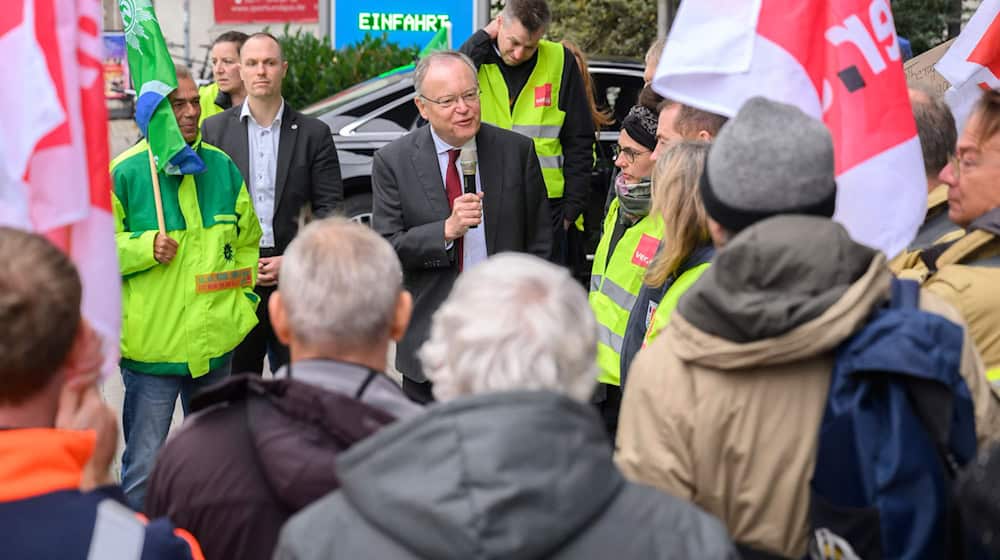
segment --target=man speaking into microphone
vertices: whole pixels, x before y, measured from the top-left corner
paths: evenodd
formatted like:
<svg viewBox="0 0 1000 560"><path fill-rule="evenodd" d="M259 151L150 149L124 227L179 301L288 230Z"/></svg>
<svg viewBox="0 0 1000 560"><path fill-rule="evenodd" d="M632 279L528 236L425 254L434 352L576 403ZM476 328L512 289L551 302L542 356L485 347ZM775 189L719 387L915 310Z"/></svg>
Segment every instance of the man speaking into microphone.
<svg viewBox="0 0 1000 560"><path fill-rule="evenodd" d="M425 379L416 352L428 336L431 316L448 295L457 276L493 254L506 251L526 252L546 259L551 253L551 219L544 182L532 140L523 135L480 123L479 89L474 65L465 55L452 51L437 51L420 60L414 74L415 102L421 115L430 123L379 149L373 157L373 228L392 243L403 266L405 287L413 294L414 307L409 329L397 346L396 367L403 375L403 391L414 401L424 403L433 401L431 384Z"/></svg>

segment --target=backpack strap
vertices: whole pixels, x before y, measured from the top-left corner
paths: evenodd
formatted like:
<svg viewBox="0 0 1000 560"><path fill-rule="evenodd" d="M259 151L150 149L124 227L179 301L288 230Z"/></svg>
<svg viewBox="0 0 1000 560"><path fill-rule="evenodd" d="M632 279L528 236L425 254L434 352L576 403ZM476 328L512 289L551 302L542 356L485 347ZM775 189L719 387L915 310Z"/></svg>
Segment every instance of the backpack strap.
<svg viewBox="0 0 1000 560"><path fill-rule="evenodd" d="M936 260L936 268L939 269L951 264L962 264L977 252L988 244L998 239L993 233L983 230L975 230L968 233L944 250Z"/></svg>
<svg viewBox="0 0 1000 560"><path fill-rule="evenodd" d="M919 302L920 286L918 282L914 280L906 280L894 278L891 284L891 296L889 304L889 308L894 309L919 309Z"/></svg>

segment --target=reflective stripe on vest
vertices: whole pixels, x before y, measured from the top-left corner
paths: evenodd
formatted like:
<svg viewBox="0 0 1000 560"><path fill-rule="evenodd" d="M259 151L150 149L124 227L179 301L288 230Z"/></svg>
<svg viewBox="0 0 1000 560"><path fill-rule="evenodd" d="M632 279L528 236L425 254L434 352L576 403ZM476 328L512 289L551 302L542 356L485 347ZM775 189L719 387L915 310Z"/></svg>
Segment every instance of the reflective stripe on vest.
<svg viewBox="0 0 1000 560"><path fill-rule="evenodd" d="M511 129L513 131L532 138L558 139L561 130L561 126L527 125L514 124Z"/></svg>
<svg viewBox="0 0 1000 560"><path fill-rule="evenodd" d="M563 156L559 155L557 156L538 156L539 163L544 172L545 169L552 169L561 170L563 166Z"/></svg>
<svg viewBox="0 0 1000 560"><path fill-rule="evenodd" d="M603 324L598 324L598 340L599 344L603 344L609 347L616 352L620 354L624 341L623 337L616 334Z"/></svg>
<svg viewBox="0 0 1000 560"><path fill-rule="evenodd" d="M625 231L609 259L608 254L611 239L618 216L619 205L616 198L611 204L604 225L604 230L593 261L589 301L599 326L597 360L600 370L598 382L614 385L620 385L620 355L629 316L637 299L648 264L654 255L664 228L662 220L658 217L644 217Z"/></svg>
<svg viewBox="0 0 1000 560"><path fill-rule="evenodd" d="M511 109L510 94L502 74L496 64L482 64L477 75L481 92L481 118L483 122L520 133L533 139L549 198L561 198L564 192L565 182L562 170L562 147L558 137L565 119L565 112L559 109L558 102L565 56L562 44L540 40L535 67Z"/></svg>
<svg viewBox="0 0 1000 560"><path fill-rule="evenodd" d="M653 340L669 323L672 314L678 303L680 298L700 277L709 267L711 263L704 263L686 271L675 280L661 300L655 311L643 341L643 347Z"/></svg>

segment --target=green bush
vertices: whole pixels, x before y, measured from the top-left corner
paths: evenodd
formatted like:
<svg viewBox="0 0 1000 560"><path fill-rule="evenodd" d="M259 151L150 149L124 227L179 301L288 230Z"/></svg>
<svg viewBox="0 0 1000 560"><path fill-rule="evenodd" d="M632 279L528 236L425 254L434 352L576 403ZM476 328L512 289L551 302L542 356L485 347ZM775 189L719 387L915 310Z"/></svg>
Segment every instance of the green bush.
<svg viewBox="0 0 1000 560"><path fill-rule="evenodd" d="M556 41L569 38L589 55L622 56L641 59L649 46L656 38L657 2L650 0L547 0L553 18L545 38ZM491 14L495 17L505 6L505 0L491 0ZM670 0L676 10L680 0Z"/></svg>
<svg viewBox="0 0 1000 560"><path fill-rule="evenodd" d="M311 33L300 30L291 35L286 24L283 34L278 37L288 64L288 72L283 84L283 96L291 106L299 109L336 93L341 90L392 69L413 62L419 50L415 48L405 48L388 41L386 35L376 37L366 34L363 40L349 45L339 50L333 49L328 42L321 40Z"/></svg>

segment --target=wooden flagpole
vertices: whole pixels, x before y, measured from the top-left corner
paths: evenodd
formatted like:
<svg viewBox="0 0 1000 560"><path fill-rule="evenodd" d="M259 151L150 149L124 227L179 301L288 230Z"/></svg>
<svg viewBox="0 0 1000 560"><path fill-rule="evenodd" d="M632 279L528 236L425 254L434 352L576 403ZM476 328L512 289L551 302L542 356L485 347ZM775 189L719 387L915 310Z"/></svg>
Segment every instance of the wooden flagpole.
<svg viewBox="0 0 1000 560"><path fill-rule="evenodd" d="M161 192L156 164L150 147L147 144L147 151L149 158L154 197L159 233L166 237L167 234L165 224Z"/></svg>

